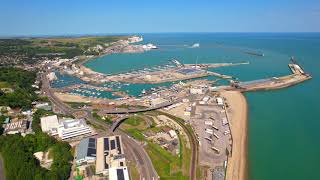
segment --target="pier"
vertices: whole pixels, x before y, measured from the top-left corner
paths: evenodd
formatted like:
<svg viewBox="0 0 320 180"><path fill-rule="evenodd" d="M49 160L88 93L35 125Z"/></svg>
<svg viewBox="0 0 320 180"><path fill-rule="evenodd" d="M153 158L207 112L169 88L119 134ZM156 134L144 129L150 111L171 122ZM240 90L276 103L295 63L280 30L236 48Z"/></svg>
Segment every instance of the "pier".
<svg viewBox="0 0 320 180"><path fill-rule="evenodd" d="M293 74L285 76L279 77L273 77L269 78L250 81L243 82L233 81L231 80L230 86L224 86L218 87L218 90L238 91L243 92L253 91L264 90L272 90L284 88L298 84L303 82L312 78L312 76L304 71L301 66L295 63L289 63L288 66Z"/></svg>

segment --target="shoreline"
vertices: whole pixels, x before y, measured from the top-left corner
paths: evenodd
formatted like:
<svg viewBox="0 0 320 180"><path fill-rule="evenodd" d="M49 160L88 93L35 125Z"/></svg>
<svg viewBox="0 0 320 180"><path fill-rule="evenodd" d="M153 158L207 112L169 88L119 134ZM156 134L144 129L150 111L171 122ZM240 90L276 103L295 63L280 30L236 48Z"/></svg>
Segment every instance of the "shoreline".
<svg viewBox="0 0 320 180"><path fill-rule="evenodd" d="M247 161L248 151L248 108L247 101L245 97L241 92L235 91L225 91L220 93L226 99L229 106L228 110L226 111L230 119L229 123L230 125L233 142L232 153L229 157L228 160L226 174L226 180L233 180L235 179L240 180L244 180L248 179L248 165Z"/></svg>

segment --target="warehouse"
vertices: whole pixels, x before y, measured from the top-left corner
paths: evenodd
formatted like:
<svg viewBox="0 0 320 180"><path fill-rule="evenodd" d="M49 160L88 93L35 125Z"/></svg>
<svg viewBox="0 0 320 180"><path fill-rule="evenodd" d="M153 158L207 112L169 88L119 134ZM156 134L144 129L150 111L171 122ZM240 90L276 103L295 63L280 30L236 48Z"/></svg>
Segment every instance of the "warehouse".
<svg viewBox="0 0 320 180"><path fill-rule="evenodd" d="M94 163L96 159L96 139L94 138L86 138L82 140L81 140L77 148L76 161L77 165L92 163Z"/></svg>

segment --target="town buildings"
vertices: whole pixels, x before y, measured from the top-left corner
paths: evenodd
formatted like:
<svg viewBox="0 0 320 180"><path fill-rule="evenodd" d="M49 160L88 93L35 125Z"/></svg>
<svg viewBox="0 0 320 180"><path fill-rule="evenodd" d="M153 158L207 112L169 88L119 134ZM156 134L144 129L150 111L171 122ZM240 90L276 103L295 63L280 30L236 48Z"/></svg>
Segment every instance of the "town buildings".
<svg viewBox="0 0 320 180"><path fill-rule="evenodd" d="M84 119L70 119L72 118L58 120L58 116L54 115L52 116L42 117L41 120L41 127L42 131L47 133L53 136L57 135L60 139L64 140L77 137L79 136L90 135L92 132L91 128L87 125Z"/></svg>

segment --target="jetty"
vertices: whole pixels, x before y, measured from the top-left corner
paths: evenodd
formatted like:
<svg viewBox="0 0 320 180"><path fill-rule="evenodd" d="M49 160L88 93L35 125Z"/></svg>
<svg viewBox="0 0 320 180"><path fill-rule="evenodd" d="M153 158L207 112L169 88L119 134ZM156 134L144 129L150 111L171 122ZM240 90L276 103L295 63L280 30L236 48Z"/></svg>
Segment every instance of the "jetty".
<svg viewBox="0 0 320 180"><path fill-rule="evenodd" d="M289 63L288 66L291 70L292 74L280 77L273 77L269 78L250 81L242 82L231 80L230 81L230 86L221 86L219 87L214 91L219 90L237 91L246 92L251 91L268 90L272 90L284 88L298 84L311 79L312 77L311 75L305 72L301 66L296 63L296 62L292 61L292 63Z"/></svg>

